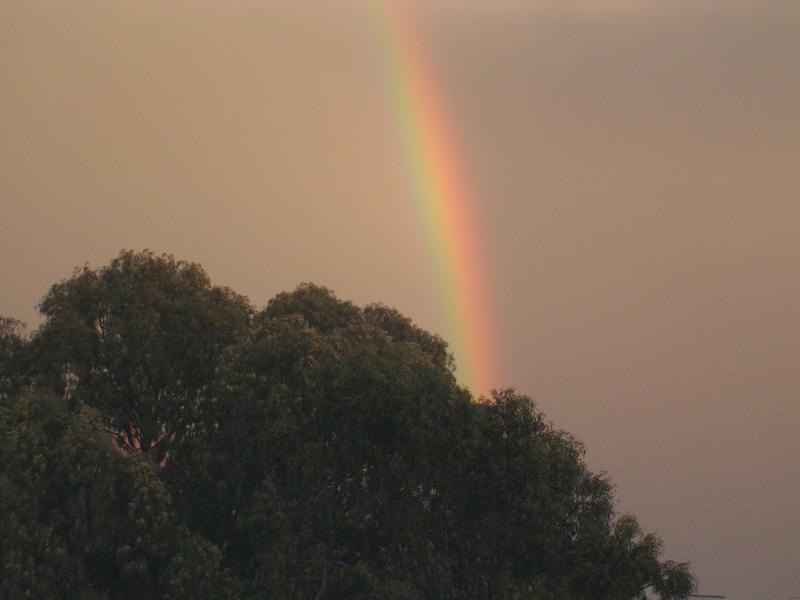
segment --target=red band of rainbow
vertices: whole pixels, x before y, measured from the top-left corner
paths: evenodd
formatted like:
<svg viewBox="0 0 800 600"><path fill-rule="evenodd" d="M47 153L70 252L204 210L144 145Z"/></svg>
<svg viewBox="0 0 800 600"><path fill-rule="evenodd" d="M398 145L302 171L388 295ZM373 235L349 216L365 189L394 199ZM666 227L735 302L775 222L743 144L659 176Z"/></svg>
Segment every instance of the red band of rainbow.
<svg viewBox="0 0 800 600"><path fill-rule="evenodd" d="M476 394L488 392L495 380L488 300L488 281L474 208L466 178L459 162L454 135L449 125L440 90L430 62L410 17L404 10L404 4L380 3L376 11L383 73L410 173L415 204L433 262L433 269L448 342L456 360L458 379Z"/></svg>

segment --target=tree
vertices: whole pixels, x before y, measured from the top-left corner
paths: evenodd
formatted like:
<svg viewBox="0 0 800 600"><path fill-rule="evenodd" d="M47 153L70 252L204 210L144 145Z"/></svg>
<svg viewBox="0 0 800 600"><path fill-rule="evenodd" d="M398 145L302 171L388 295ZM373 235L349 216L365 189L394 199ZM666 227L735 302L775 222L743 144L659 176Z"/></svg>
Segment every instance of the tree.
<svg viewBox="0 0 800 600"><path fill-rule="evenodd" d="M197 530L227 551L228 565L255 597L259 589L269 589L285 598L390 598L401 589L403 598L547 599L634 598L648 588L668 596L667 565L659 562L660 542L655 536L641 536L634 519L614 516L612 486L604 476L591 473L583 462L583 447L574 438L550 425L529 399L506 389L479 403L455 383L446 344L390 309L376 305L363 309L339 300L327 289L305 284L292 293L281 294L256 317L250 336L222 371L213 418L186 438L167 467L167 480ZM675 573L689 574L684 566L675 566Z"/></svg>
<svg viewBox="0 0 800 600"><path fill-rule="evenodd" d="M57 393L80 401L99 410L120 446L128 450L137 449L150 454L159 462L163 460L171 444L195 425L222 354L243 336L249 324L251 309L246 299L225 288L212 286L207 275L199 265L175 260L172 256L124 251L107 266L99 269L84 267L67 280L53 286L39 305L45 321L35 337L35 349L39 356L39 364Z"/></svg>
<svg viewBox="0 0 800 600"><path fill-rule="evenodd" d="M0 402L15 394L30 381L30 366L28 354L28 342L23 333L23 326L19 321L10 318L0 317Z"/></svg>
<svg viewBox="0 0 800 600"><path fill-rule="evenodd" d="M138 454L126 455L114 449L95 411L85 406L72 411L65 402L47 393L31 390L11 398L0 410L0 578L3 598L187 598L230 598L231 585L219 568L221 554L219 550L178 523L168 496L151 462Z"/></svg>
<svg viewBox="0 0 800 600"><path fill-rule="evenodd" d="M212 597L312 599L637 600L648 595L666 600L684 598L695 586L688 564L665 561L659 537L643 532L633 516L616 514L610 479L587 468L581 443L548 422L530 398L505 389L478 400L458 384L446 342L385 305L358 306L338 299L330 290L309 283L275 297L258 313L230 289L213 287L200 266L149 253L123 252L104 269L82 269L50 290L40 306L46 319L29 344L7 325L3 356L30 356L8 372L16 374L0 412L0 570L15 596L130 597L137 590L146 597Z"/></svg>
<svg viewBox="0 0 800 600"><path fill-rule="evenodd" d="M216 416L184 440L167 466L167 478L187 513L196 516L195 526L217 544L226 546L235 565L230 567L253 586L271 585L283 598L339 598L374 592L389 577L407 577L394 564L406 557L405 538L412 539L416 515L427 501L418 490L430 488L431 461L439 452L453 412L469 410L470 396L455 384L443 342L415 328L399 313L375 307L365 310L338 300L326 289L305 284L292 293L279 295L255 320L253 329L220 382Z"/></svg>

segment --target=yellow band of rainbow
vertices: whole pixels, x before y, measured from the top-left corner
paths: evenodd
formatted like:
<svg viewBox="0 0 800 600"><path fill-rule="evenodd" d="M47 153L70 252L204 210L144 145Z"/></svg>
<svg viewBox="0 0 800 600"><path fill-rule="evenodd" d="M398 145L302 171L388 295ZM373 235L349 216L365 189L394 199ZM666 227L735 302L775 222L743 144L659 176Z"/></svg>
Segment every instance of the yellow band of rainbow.
<svg viewBox="0 0 800 600"><path fill-rule="evenodd" d="M433 263L434 277L446 331L444 335L456 359L458 380L476 394L485 393L495 382L488 296L488 281L472 197L456 151L457 144L449 124L434 70L403 3L380 2L376 5L375 16L378 26L382 69L410 175L415 205Z"/></svg>

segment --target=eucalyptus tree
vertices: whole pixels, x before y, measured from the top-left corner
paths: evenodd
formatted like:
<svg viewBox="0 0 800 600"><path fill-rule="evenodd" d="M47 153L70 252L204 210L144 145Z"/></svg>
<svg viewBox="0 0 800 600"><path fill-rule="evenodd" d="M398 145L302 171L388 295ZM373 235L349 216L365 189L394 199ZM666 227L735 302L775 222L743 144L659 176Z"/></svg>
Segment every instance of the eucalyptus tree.
<svg viewBox="0 0 800 600"><path fill-rule="evenodd" d="M616 514L611 480L587 468L581 443L549 422L530 398L507 389L476 399L456 381L454 362L444 339L423 330L398 311L380 304L363 307L338 299L330 290L309 283L275 297L259 312L230 289L213 286L201 266L146 252L123 252L105 268L84 268L52 287L40 306L45 319L29 344L10 320L0 330L3 395L0 418L0 578L11 582L12 596L132 597L136 581L143 597L216 597L342 600L353 598L392 600L634 600L648 595L667 600L685 598L695 584L687 564L664 560L661 539L643 531L633 516Z"/></svg>
<svg viewBox="0 0 800 600"><path fill-rule="evenodd" d="M255 319L249 335L222 369L215 402L204 426L185 438L166 468L166 478L191 526L226 551L227 565L254 598L265 591L287 598L341 599L358 597L519 600L616 598L630 600L649 589L667 597L683 574L691 581L687 566L660 562L660 540L641 533L633 518L615 516L612 483L585 467L582 444L548 422L529 398L504 389L478 401L457 384L445 341L418 328L399 312L378 305L362 309L337 299L329 290L307 284L273 299Z"/></svg>
<svg viewBox="0 0 800 600"><path fill-rule="evenodd" d="M265 585L285 598L340 598L394 588L411 575L405 563L424 511L434 472L440 472L446 437L458 412L470 411L470 395L456 385L444 341L418 329L399 313L377 306L365 310L337 299L328 289L306 284L293 292L276 296L255 319L250 335L223 370L213 418L181 443L165 471L176 497L196 519L194 526L216 543L228 547L233 570L256 588Z"/></svg>
<svg viewBox="0 0 800 600"><path fill-rule="evenodd" d="M205 271L198 264L174 260L172 256L141 252L123 251L105 267L94 269L87 266L76 271L71 278L53 285L41 303L40 310L45 319L35 338L35 350L42 373L58 393L72 400L78 400L98 409L121 447L151 454L157 462L162 461L172 443L194 427L223 354L243 336L247 329L252 311L246 299L227 288L212 285Z"/></svg>
<svg viewBox="0 0 800 600"><path fill-rule="evenodd" d="M124 453L114 447L94 410L84 405L73 407L49 393L31 389L12 397L0 408L0 579L3 598L109 598L234 598L235 587L220 569L221 551L181 525L172 508L167 491L157 477L155 465L139 453Z"/></svg>
<svg viewBox="0 0 800 600"><path fill-rule="evenodd" d="M24 333L24 328L21 322L13 318L0 317L0 402L16 393L30 381L30 374L29 345L28 340Z"/></svg>

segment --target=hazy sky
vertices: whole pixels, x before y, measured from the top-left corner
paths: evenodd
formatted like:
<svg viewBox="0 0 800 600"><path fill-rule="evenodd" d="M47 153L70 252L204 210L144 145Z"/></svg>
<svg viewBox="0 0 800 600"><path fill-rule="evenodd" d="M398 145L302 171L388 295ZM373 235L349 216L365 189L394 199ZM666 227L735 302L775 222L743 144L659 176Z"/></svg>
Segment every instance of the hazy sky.
<svg viewBox="0 0 800 600"><path fill-rule="evenodd" d="M511 2L419 3L414 11L449 105L486 236L500 365L497 382L534 396L551 419L587 443L592 468L606 470L617 484L622 507L665 538L668 558L692 561L704 592L726 594L734 600L783 599L800 591L800 1L634 0ZM0 0L0 313L37 324L35 305L49 287L85 261L102 266L122 248L149 248L203 263L216 283L229 285L258 304L308 279L359 303L382 300L436 332L442 327L430 266L377 56L374 24L365 3L23 2Z"/></svg>

